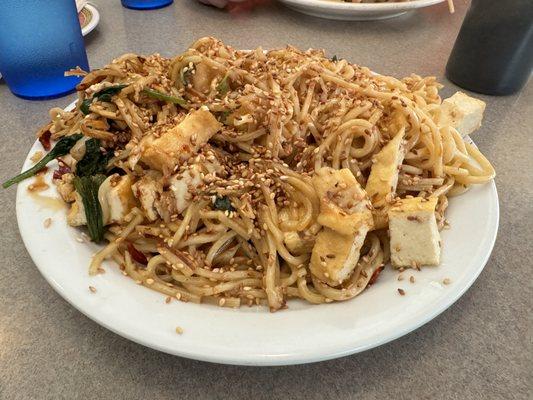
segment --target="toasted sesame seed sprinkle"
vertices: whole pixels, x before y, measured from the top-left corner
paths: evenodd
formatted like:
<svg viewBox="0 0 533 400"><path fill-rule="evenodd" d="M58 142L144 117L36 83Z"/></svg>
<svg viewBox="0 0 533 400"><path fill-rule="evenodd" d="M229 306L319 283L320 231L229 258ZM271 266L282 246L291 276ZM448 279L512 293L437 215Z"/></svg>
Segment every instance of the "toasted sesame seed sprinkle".
<svg viewBox="0 0 533 400"><path fill-rule="evenodd" d="M179 326L178 325L175 329L175 332L180 335L183 334L183 329Z"/></svg>
<svg viewBox="0 0 533 400"><path fill-rule="evenodd" d="M91 286L89 286L89 288L90 292L95 293L97 292L95 291L97 291L95 287Z"/></svg>
<svg viewBox="0 0 533 400"><path fill-rule="evenodd" d="M452 281L448 278L444 278L446 279L443 279L442 283L445 285L449 285L451 282Z"/></svg>
<svg viewBox="0 0 533 400"><path fill-rule="evenodd" d="M414 276L411 275L409 279L410 282L413 283L415 282L415 280Z"/></svg>
<svg viewBox="0 0 533 400"><path fill-rule="evenodd" d="M397 290L400 295L403 296L405 295L405 291L403 289L399 288Z"/></svg>
<svg viewBox="0 0 533 400"><path fill-rule="evenodd" d="M45 219L43 223L44 228L49 228L52 222L52 219L49 217Z"/></svg>

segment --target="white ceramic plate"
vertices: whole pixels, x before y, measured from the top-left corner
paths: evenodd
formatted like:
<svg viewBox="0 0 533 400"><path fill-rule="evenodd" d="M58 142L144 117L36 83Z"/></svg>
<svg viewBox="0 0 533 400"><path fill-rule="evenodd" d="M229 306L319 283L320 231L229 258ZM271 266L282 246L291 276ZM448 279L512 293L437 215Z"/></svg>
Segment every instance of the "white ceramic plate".
<svg viewBox="0 0 533 400"><path fill-rule="evenodd" d="M264 307L232 309L174 301L165 305L165 296L138 285L123 275L111 261L106 266L106 273L93 277L88 277L88 266L91 256L99 248L91 243L80 243L81 231L67 226L64 207L53 187L35 197L27 192L30 179L18 185L16 205L18 224L26 247L43 276L58 293L80 311L101 325L122 336L151 348L188 358L221 363L248 365L278 365L314 362L360 352L393 340L425 324L453 304L473 283L489 258L497 233L499 214L498 197L494 183L475 187L464 195L451 199L447 215L451 223L451 229L442 232L444 246L441 265L402 273L407 278L400 282L389 266L384 270L376 284L351 301L315 306L296 300L288 301L289 308L272 314ZM43 147L35 142L22 169L27 169L33 164L28 158ZM46 179L50 182L55 165L51 163ZM52 225L45 230L43 223L46 218L52 218ZM182 336L175 333L177 325L184 329ZM405 296L399 296L398 288L405 289ZM416 283L409 283L409 275L414 275ZM448 285L441 284L446 277L452 282ZM90 291L89 286L96 288L96 294Z"/></svg>
<svg viewBox="0 0 533 400"><path fill-rule="evenodd" d="M395 17L416 9L434 5L445 0L416 0L403 2L385 3L349 3L336 1L322 0L279 0L284 4L293 9L300 12L317 17L340 20L377 20Z"/></svg>

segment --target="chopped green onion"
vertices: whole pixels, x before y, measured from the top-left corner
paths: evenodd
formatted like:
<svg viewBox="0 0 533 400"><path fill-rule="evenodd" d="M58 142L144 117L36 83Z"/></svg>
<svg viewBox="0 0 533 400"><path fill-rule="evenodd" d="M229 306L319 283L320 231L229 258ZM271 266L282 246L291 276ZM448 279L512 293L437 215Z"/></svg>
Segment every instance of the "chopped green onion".
<svg viewBox="0 0 533 400"><path fill-rule="evenodd" d="M145 88L143 91L145 94L153 98L178 105L182 107L186 107L187 105L187 101L181 97L169 95L160 92L152 89Z"/></svg>
<svg viewBox="0 0 533 400"><path fill-rule="evenodd" d="M82 136L82 134L73 134L73 135L62 137L56 144L52 150L48 153L38 162L31 168L16 176L10 179L2 184L3 188L7 188L12 185L20 182L28 178L33 176L43 168L51 161L59 157L66 155L74 145Z"/></svg>

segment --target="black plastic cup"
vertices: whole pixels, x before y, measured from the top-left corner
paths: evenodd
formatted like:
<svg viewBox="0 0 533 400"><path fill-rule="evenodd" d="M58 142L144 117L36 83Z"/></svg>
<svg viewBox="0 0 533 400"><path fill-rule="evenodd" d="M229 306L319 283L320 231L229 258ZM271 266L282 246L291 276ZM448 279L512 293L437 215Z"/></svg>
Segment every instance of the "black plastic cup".
<svg viewBox="0 0 533 400"><path fill-rule="evenodd" d="M524 86L530 77L533 65L533 0L472 0L471 6L466 15L446 67L446 74L449 80L461 87L475 92L492 95L508 95L516 92Z"/></svg>

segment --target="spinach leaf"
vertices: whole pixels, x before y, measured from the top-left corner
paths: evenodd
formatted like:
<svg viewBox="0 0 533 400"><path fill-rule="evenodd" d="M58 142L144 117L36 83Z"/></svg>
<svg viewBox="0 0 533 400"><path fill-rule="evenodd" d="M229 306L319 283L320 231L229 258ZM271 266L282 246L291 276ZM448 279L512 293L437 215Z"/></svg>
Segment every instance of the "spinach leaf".
<svg viewBox="0 0 533 400"><path fill-rule="evenodd" d="M168 95L152 89L145 88L144 90L143 88L143 93L144 93L150 97L167 102L179 105L180 106L185 108L187 105L187 101L181 97L177 96Z"/></svg>
<svg viewBox="0 0 533 400"><path fill-rule="evenodd" d="M93 100L93 98L88 98L83 100L80 106L80 110L84 115L88 115L90 112L90 106Z"/></svg>
<svg viewBox="0 0 533 400"><path fill-rule="evenodd" d="M107 163L112 155L112 152L102 152L100 140L92 138L85 141L85 153L82 159L76 165L75 177L73 182L77 193L81 196L85 213L89 235L93 241L97 242L101 241L105 230L103 220L103 215L100 203L98 197L98 191L101 184L106 178Z"/></svg>
<svg viewBox="0 0 533 400"><path fill-rule="evenodd" d="M231 204L231 203L230 199L226 196L219 197L217 196L214 203L214 208L218 210L225 211L235 211L235 209Z"/></svg>
<svg viewBox="0 0 533 400"><path fill-rule="evenodd" d="M93 176L78 176L74 178L73 183L77 193L81 196L86 218L89 235L92 241L99 242L103 239L104 231L103 212L98 197L98 191L101 184L107 177L101 173Z"/></svg>
<svg viewBox="0 0 533 400"><path fill-rule="evenodd" d="M99 139L92 138L85 141L85 148L86 148L84 157L76 164L76 175L80 177L90 176L100 174L105 174L106 172L107 163L111 155L111 152L104 153L101 149L101 144Z"/></svg>
<svg viewBox="0 0 533 400"><path fill-rule="evenodd" d="M97 99L101 101L107 102L111 101L112 97L128 86L129 85L123 84L107 87L97 92L93 95L93 99Z"/></svg>
<svg viewBox="0 0 533 400"><path fill-rule="evenodd" d="M2 184L3 188L7 188L12 185L20 182L32 176L33 176L43 168L51 161L59 157L66 155L74 145L82 136L82 134L73 134L73 135L62 137L56 144L52 150L48 153L38 162L31 168L16 176L10 179Z"/></svg>
<svg viewBox="0 0 533 400"><path fill-rule="evenodd" d="M226 111L222 111L218 112L215 113L217 120L222 123L225 124L227 119L231 114L231 111L227 110Z"/></svg>
<svg viewBox="0 0 533 400"><path fill-rule="evenodd" d="M228 75L225 75L222 80L221 80L217 86L217 90L221 95L225 95L230 89L229 83L228 80Z"/></svg>
<svg viewBox="0 0 533 400"><path fill-rule="evenodd" d="M106 102L110 102L113 96L120 92L123 89L129 85L123 84L113 86L107 87L97 92L90 98L83 100L80 106L80 111L86 115L90 113L90 109L89 108L91 104L95 99Z"/></svg>

